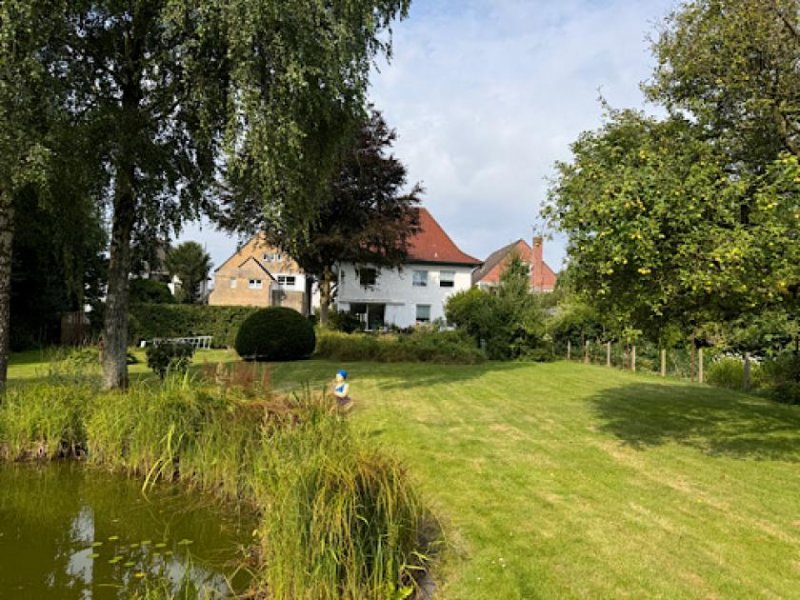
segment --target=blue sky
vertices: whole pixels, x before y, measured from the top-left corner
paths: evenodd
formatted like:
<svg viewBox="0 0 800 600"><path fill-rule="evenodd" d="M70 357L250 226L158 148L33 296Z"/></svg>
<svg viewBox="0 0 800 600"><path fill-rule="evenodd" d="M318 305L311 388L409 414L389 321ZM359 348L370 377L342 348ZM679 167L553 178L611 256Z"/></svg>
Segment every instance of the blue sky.
<svg viewBox="0 0 800 600"><path fill-rule="evenodd" d="M394 153L408 166L410 182L420 181L425 188L424 203L463 250L480 258L517 238L530 238L540 204L544 201L555 161L570 159L569 146L583 130L598 128L603 121L599 98L600 93L614 106L656 110L646 105L638 85L649 76L654 65L649 40L676 2L669 0L415 0L408 19L394 25L394 56L389 64L382 60L372 79L371 98L399 134ZM188 227L180 239L195 239L205 244L216 266L234 252L238 240L207 227ZM564 258L565 240L557 235L545 244L545 260L558 270Z"/></svg>

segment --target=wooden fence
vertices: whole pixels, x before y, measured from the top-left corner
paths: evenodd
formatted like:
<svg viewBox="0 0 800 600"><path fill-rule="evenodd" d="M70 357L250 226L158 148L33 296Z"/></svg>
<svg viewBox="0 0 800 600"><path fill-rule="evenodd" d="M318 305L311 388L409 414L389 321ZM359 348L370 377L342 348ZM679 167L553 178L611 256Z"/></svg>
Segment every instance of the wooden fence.
<svg viewBox="0 0 800 600"><path fill-rule="evenodd" d="M676 377L700 383L706 383L707 356L702 347L698 348L690 346L686 349L657 349L650 346L644 358L638 352L638 345L587 339L579 343L567 342L556 349L556 353L570 360L582 361L586 364L599 364L611 368L619 368L636 372L649 372L665 377ZM750 354L746 353L742 358L743 368L743 390L751 389L751 366L752 360Z"/></svg>

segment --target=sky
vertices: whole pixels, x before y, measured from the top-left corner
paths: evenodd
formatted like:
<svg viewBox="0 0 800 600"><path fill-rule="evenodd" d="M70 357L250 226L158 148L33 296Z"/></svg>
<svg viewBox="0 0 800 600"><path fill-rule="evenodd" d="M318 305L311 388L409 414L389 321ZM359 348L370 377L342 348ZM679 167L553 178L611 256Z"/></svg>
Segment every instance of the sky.
<svg viewBox="0 0 800 600"><path fill-rule="evenodd" d="M646 104L639 85L651 75L655 62L649 47L663 19L676 4L670 0L414 0L408 18L393 25L393 55L390 61L380 60L371 78L371 100L399 135L393 152L407 166L410 184L420 182L425 189L423 203L462 250L482 260L495 250L520 238L531 239L534 225L539 225L538 210L547 197L548 181L555 175L554 162L571 159L570 145L581 132L602 126L601 94L614 108L637 108L656 113L658 109ZM203 243L217 267L235 251L238 240L207 225L194 224L186 228L178 241L192 239ZM543 247L548 265L559 271L565 258L566 238L554 231Z"/></svg>

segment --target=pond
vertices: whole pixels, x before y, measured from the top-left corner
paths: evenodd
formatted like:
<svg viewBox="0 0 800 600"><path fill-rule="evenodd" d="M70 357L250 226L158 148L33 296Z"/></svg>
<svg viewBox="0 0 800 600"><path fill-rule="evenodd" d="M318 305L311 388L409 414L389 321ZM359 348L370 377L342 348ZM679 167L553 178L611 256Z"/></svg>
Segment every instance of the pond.
<svg viewBox="0 0 800 600"><path fill-rule="evenodd" d="M158 581L170 581L174 592L187 581L220 597L246 589L248 582L247 574L236 569L256 523L251 516L223 510L219 503L201 494L192 494L177 485L162 484L143 495L140 482L107 474L76 463L55 463L44 465L0 465L0 598L124 599Z"/></svg>

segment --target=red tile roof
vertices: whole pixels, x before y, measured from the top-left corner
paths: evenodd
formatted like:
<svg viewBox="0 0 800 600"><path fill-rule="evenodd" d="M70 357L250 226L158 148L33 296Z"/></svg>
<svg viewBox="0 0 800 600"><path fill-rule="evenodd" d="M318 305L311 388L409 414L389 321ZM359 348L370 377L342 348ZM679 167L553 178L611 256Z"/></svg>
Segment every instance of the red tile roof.
<svg viewBox="0 0 800 600"><path fill-rule="evenodd" d="M473 266L480 265L481 261L461 251L455 244L426 208L418 208L420 230L409 242L409 255L407 259L411 262L416 261L425 262L468 265Z"/></svg>
<svg viewBox="0 0 800 600"><path fill-rule="evenodd" d="M558 276L541 257L537 255L526 241L520 239L492 253L484 262L481 268L473 272L473 285L481 283L497 286L513 252L519 255L522 260L531 265L531 287L536 291L552 291L555 287Z"/></svg>

